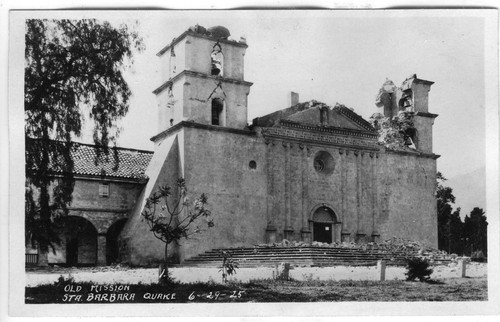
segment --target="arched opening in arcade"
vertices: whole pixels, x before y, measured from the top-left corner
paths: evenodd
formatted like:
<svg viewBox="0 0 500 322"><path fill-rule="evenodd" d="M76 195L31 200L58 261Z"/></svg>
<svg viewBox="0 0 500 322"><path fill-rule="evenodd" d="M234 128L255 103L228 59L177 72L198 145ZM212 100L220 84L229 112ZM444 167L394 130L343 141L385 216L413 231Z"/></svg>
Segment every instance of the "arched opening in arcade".
<svg viewBox="0 0 500 322"><path fill-rule="evenodd" d="M93 224L85 218L77 216L68 216L62 220L59 229L60 246L56 246L55 252L49 252L48 256L49 264L55 264L63 266L92 266L96 264L97 260L97 231Z"/></svg>
<svg viewBox="0 0 500 322"><path fill-rule="evenodd" d="M118 264L121 260L119 248L119 237L126 223L127 218L118 220L111 225L108 230L106 234L106 265Z"/></svg>
<svg viewBox="0 0 500 322"><path fill-rule="evenodd" d="M338 220L336 215L334 211L330 208L328 206L322 205L315 210L313 214L312 221L313 241L325 243L340 242L340 238L341 224Z"/></svg>

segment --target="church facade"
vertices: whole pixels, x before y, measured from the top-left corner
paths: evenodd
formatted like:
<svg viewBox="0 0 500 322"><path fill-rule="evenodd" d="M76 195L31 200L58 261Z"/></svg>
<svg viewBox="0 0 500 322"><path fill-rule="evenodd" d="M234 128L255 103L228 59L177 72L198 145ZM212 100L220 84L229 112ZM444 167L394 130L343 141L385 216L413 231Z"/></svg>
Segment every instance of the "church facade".
<svg viewBox="0 0 500 322"><path fill-rule="evenodd" d="M178 178L184 177L190 197L206 193L216 226L172 247L170 255L180 262L210 249L244 246L283 241L354 242L358 243L377 242L396 236L418 241L437 248L437 217L435 193L437 156L432 151L432 126L436 115L428 112L428 95L432 82L410 76L399 88L388 81L380 91L378 104L384 117L392 117L400 111L412 112L414 126L409 136L413 147L389 148L379 143L379 134L373 126L352 110L342 105L331 106L315 101L299 102L298 94L292 93L290 107L255 119L249 124L247 100L252 84L244 79L244 56L248 46L245 39L231 40L227 29L221 26L208 29L198 26L187 30L159 52L163 82L154 92L158 103L158 134L151 139L155 144L154 153L122 149L122 154L130 161L119 165L132 167L120 177L110 169L107 173L96 168L95 173L76 180L74 200L80 206L69 214L86 219L89 233L83 233L80 241L72 241L71 260L81 265L74 252L88 264L104 264L119 260L134 265L150 265L161 261L164 256L164 245L153 236L141 215L146 200L161 185L174 185ZM85 183L93 184L92 193L101 193L97 185L112 181L118 204L86 193ZM68 245L62 244L54 263L68 263ZM107 233L111 226L118 227Z"/></svg>
<svg viewBox="0 0 500 322"><path fill-rule="evenodd" d="M162 245L154 239L141 217L144 200L161 184L173 185L178 177L184 177L191 195L207 194L216 226L191 240L184 241L172 252L181 261L213 248L248 246L257 244L279 242L285 239L290 241L351 242L364 243L398 236L437 246L437 221L435 192L437 156L432 151L432 125L436 115L428 112L428 93L432 83L415 77L406 80L400 88L386 88L381 95L381 104L385 116L391 117L401 110L414 112L413 148L387 149L378 143L378 133L371 124L347 107L339 105L333 107L314 101L299 103L297 94L293 93L290 107L247 122L247 99L252 84L244 79L244 56L247 45L245 39L228 40L229 31L222 27L208 29L197 26L183 33L158 53L165 81L154 91L158 101L158 134L153 137L155 151L146 173L149 179L140 198L132 211L121 235L124 256L129 263L139 265L159 261L163 255Z"/></svg>

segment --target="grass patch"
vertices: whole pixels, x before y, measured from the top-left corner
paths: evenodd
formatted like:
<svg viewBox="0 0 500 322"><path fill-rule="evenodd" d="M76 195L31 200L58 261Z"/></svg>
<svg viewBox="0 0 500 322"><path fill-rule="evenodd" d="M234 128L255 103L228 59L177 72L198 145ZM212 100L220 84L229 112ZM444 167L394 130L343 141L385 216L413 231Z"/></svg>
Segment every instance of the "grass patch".
<svg viewBox="0 0 500 322"><path fill-rule="evenodd" d="M60 280L56 283L25 288L25 303L179 303L200 302L209 303L232 302L321 302L354 301L478 301L487 300L487 278L472 278L470 279L448 279L429 283L398 281L387 281L383 282L373 281L322 281L316 280L298 281L253 280L247 283L235 283L219 284L214 282L206 283L176 283L166 286L158 284L124 284L102 285L90 283L76 283L72 281Z"/></svg>

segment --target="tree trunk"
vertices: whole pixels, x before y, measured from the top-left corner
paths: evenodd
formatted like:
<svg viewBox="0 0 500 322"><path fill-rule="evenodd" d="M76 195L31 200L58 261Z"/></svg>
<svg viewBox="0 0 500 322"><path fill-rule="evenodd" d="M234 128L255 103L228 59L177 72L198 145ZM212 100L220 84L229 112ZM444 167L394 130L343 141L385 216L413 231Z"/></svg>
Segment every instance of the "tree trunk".
<svg viewBox="0 0 500 322"><path fill-rule="evenodd" d="M48 265L48 252L44 251L41 250L39 246L38 251L38 259L37 266L43 267L47 267Z"/></svg>
<svg viewBox="0 0 500 322"><path fill-rule="evenodd" d="M165 243L164 258L164 263L162 264L160 264L159 273L159 280L160 284L166 284L169 282L168 265L168 259L167 261L168 255L168 245L169 244Z"/></svg>

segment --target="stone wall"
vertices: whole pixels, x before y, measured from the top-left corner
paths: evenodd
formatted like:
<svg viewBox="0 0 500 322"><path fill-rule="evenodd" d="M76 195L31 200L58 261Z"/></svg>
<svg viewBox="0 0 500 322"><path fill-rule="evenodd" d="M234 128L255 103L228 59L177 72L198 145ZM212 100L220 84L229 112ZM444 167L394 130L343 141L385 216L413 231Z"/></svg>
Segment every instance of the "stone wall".
<svg viewBox="0 0 500 322"><path fill-rule="evenodd" d="M432 157L426 157L408 153L397 153L388 151L381 155L379 168L378 193L380 204L380 215L377 221L381 239L388 239L394 236L419 241L437 248L437 202L435 197L436 181L436 160Z"/></svg>
<svg viewBox="0 0 500 322"><path fill-rule="evenodd" d="M204 37L200 37L189 35L187 38L186 44L185 69L192 71L211 75L211 55L214 46L218 41L215 39ZM223 41L218 43L221 47L224 58L223 63L223 76L226 78L230 78L240 80L244 80L244 56L247 46L233 42L229 43Z"/></svg>
<svg viewBox="0 0 500 322"><path fill-rule="evenodd" d="M277 239L304 240L301 232L307 230L312 231L312 222L314 211L323 205L334 211L337 222L342 223L342 230L344 234L343 241L356 241L366 235L370 238L374 230L373 218L375 202L376 154L372 151L355 151L337 147L321 146L309 143L305 144L278 140L270 140L268 146L269 160L269 196L273 195L268 213L273 224L277 229ZM324 171L319 171L314 168L314 158L321 153L327 153L332 158ZM289 233L284 232L289 221ZM339 232L337 241L342 240ZM286 220L288 211L290 218Z"/></svg>
<svg viewBox="0 0 500 322"><path fill-rule="evenodd" d="M246 127L247 123L247 96L250 90L249 85L224 81L218 84L218 80L214 77L208 80L198 76L187 76L184 85L184 104L183 119L193 121L204 124L211 124L212 109L211 111L212 98L221 98L224 102L224 108L222 114L222 119L220 125L228 127L242 129Z"/></svg>
<svg viewBox="0 0 500 322"><path fill-rule="evenodd" d="M268 196L266 188L267 172L265 146L264 141L251 134L242 134L232 133L223 129L219 131L213 131L197 128L184 128L185 144L184 148L185 158L184 173L191 201L202 193L207 193L209 207L213 213L215 227L201 234L197 235L195 239L181 242L182 246L181 258L188 258L207 250L220 247L228 247L247 246L264 242L266 223L266 200ZM255 169L250 168L250 161L255 161Z"/></svg>
<svg viewBox="0 0 500 322"><path fill-rule="evenodd" d="M48 262L51 264L66 264L67 257L66 246L67 239L71 236L76 238L78 246L77 256L79 265L86 265L105 264L106 256L106 244L99 243L99 236L105 236L110 226L118 220L126 218L130 209L132 208L140 192L142 185L137 183L113 181L109 180L97 180L78 178L75 182L73 196L73 201L70 206L67 220L71 221L74 218L81 218L81 223L86 222L91 228L87 231L83 233L79 233L70 229L77 229L71 225L60 236L61 244L55 246L55 252L50 251L48 255ZM99 183L104 182L109 183L109 197L99 197ZM102 248L100 252L98 247ZM80 227L83 225L76 225Z"/></svg>
<svg viewBox="0 0 500 322"><path fill-rule="evenodd" d="M158 185L166 185L173 186L178 178L182 176L181 166L183 158L183 154L179 147L183 141L183 132L178 133L174 133L169 137L156 143L155 153L146 171L149 181L142 191L141 195L137 199L137 203L130 213L130 217L124 228L120 238L120 250L123 260L128 263L134 265L147 265L163 261L164 257L164 244L159 240L155 238L149 227L141 215L147 198L153 193L158 190ZM175 250L172 246L172 251L169 255L174 256Z"/></svg>

